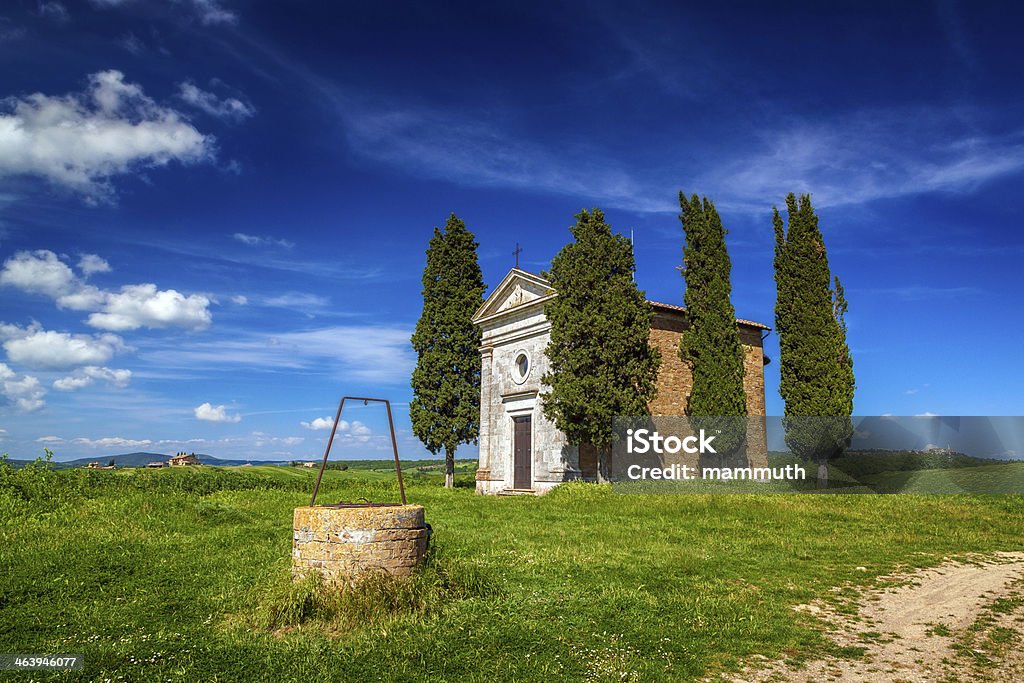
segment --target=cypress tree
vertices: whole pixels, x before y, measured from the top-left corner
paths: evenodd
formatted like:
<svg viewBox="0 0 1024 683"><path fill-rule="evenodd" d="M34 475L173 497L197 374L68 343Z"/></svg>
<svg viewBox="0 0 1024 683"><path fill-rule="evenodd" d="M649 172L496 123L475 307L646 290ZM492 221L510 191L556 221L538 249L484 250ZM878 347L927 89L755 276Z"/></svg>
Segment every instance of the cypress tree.
<svg viewBox="0 0 1024 683"><path fill-rule="evenodd" d="M777 285L776 328L780 342L780 392L785 402L784 421L787 444L795 454L804 459L816 459L822 464L842 451L848 444L853 432L851 419L855 386L852 357L846 340L845 316L847 305L844 292L837 276L833 290L824 241L808 194L797 199L791 192L787 197L788 225L785 229L778 209L773 209L773 224L775 235L775 276Z"/></svg>
<svg viewBox="0 0 1024 683"><path fill-rule="evenodd" d="M485 287L476 252L478 244L463 222L452 213L443 232L435 227L426 254L426 265L422 280L423 310L412 337L412 343L418 358L412 377L413 398L409 406L413 431L431 453L445 451L445 487L454 486L454 455L459 444L475 442L479 434L480 381L481 365L479 357L480 331L471 321L472 316L482 303Z"/></svg>
<svg viewBox="0 0 1024 683"><path fill-rule="evenodd" d="M723 456L736 452L746 439L746 421L742 419L703 419L707 417L743 417L747 415L744 385L744 356L733 306L731 302L731 263L725 243L726 231L712 202L695 194L688 200L681 191L679 199L682 212L679 217L684 231L683 266L682 274L685 280L684 298L689 326L682 336L680 346L681 357L690 366L692 373L692 389L688 400L687 413L694 428L716 433L716 451Z"/></svg>
<svg viewBox="0 0 1024 683"><path fill-rule="evenodd" d="M648 414L648 402L654 398L660 355L649 343L652 310L633 280L635 265L631 241L612 232L601 209L577 213L577 224L570 229L575 240L554 256L548 278L557 295L545 305L545 314L551 325L550 341L546 351L550 369L541 380L551 389L542 396L542 408L546 417L559 428L573 445L592 444L598 449L598 481L607 480L613 436L612 419L617 416L640 416Z"/></svg>

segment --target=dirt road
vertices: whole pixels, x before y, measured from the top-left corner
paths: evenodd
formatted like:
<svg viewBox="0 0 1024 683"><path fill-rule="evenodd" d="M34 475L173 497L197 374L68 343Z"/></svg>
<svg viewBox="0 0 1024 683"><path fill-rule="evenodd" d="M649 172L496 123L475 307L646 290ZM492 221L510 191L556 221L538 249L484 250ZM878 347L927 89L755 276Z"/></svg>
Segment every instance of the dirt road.
<svg viewBox="0 0 1024 683"><path fill-rule="evenodd" d="M892 587L861 592L856 614L839 613L825 601L794 608L824 620L832 640L852 657L828 657L793 668L786 662L753 662L742 674L725 676L718 680L751 682L784 681L834 681L838 683L944 683L984 681L1008 682L1024 681L1024 553L1003 553L948 562L931 569L882 579Z"/></svg>

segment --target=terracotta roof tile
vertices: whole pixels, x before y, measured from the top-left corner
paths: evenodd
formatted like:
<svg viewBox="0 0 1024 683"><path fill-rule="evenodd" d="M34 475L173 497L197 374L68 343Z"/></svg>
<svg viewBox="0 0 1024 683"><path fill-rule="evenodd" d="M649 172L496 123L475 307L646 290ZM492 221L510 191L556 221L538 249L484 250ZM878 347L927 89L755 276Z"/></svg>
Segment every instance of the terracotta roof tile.
<svg viewBox="0 0 1024 683"><path fill-rule="evenodd" d="M648 300L648 302L652 307L681 312L685 313L687 309L685 307L656 301ZM742 319L736 319L739 324L766 330L772 329L768 326L758 322Z"/></svg>

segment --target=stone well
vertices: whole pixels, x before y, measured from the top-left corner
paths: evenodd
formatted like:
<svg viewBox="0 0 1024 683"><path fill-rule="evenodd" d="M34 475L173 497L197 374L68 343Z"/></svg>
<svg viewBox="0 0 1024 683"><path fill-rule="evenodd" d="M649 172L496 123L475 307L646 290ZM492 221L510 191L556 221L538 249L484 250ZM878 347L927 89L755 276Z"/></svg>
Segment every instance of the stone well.
<svg viewBox="0 0 1024 683"><path fill-rule="evenodd" d="M409 576L426 553L429 533L424 521L424 508L418 505L342 506L305 506L294 509L292 567L293 577L302 577L316 570L330 581L349 581L365 573L382 571L394 576Z"/></svg>

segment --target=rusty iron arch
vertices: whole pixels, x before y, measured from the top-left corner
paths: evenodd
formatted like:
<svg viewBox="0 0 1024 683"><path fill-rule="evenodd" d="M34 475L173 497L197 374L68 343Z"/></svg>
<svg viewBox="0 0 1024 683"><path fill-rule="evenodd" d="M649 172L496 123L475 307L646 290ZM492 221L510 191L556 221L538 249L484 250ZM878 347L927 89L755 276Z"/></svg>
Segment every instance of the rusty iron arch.
<svg viewBox="0 0 1024 683"><path fill-rule="evenodd" d="M390 402L386 399L349 396L343 396L340 401L327 446L312 495L310 506L314 506L317 495L326 466L337 428L346 400L362 401L365 406L370 402L382 403L386 406L394 457L395 470L401 498L401 505L407 505L401 468L399 458Z"/></svg>

